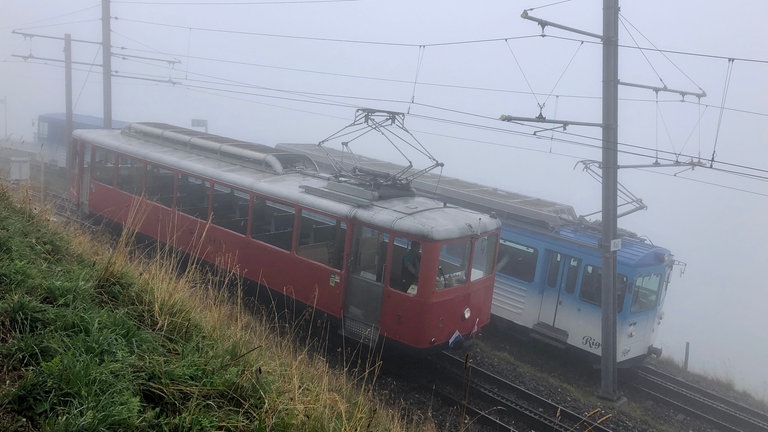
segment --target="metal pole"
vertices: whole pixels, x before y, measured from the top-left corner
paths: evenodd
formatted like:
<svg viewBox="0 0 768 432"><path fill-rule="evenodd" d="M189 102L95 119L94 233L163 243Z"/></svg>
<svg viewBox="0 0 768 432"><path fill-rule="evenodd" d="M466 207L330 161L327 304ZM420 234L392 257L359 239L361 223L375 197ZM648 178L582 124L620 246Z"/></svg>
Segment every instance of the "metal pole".
<svg viewBox="0 0 768 432"><path fill-rule="evenodd" d="M110 15L110 0L102 0L102 45L103 59L102 63L103 81L103 96L104 128L110 129L112 126L112 110L111 77L111 38Z"/></svg>
<svg viewBox="0 0 768 432"><path fill-rule="evenodd" d="M603 141L602 168L603 185L602 190L602 245L603 253L602 286L602 337L601 366L601 389L599 396L605 399L615 401L620 398L617 383L616 353L617 349L616 332L617 321L615 288L616 284L616 252L620 247L620 242L617 238L617 188L618 154L617 150L618 130L618 0L603 0L603 124L602 137Z"/></svg>
<svg viewBox="0 0 768 432"><path fill-rule="evenodd" d="M71 34L65 34L65 100L66 120L65 133L67 149L66 156L66 166L69 167L71 158L72 158L71 139L73 127L73 114L72 69L72 59L71 38Z"/></svg>

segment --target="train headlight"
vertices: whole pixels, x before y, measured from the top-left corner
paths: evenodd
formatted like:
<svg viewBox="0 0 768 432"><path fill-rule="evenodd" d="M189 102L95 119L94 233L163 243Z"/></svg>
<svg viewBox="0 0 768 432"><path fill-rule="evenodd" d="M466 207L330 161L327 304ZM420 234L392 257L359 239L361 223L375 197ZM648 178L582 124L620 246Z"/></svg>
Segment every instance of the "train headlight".
<svg viewBox="0 0 768 432"><path fill-rule="evenodd" d="M468 307L466 307L463 312L463 320L467 320L470 318L471 314L471 309Z"/></svg>
<svg viewBox="0 0 768 432"><path fill-rule="evenodd" d="M638 322L634 321L629 324L629 330L627 335L629 338L633 338L635 336L635 332L637 324L637 323Z"/></svg>

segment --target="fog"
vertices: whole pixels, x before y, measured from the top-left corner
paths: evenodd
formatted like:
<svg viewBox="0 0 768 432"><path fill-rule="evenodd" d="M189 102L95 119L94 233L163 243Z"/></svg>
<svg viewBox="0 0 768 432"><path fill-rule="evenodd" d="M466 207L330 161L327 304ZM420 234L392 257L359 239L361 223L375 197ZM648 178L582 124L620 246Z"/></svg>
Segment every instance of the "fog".
<svg viewBox="0 0 768 432"><path fill-rule="evenodd" d="M444 166L443 174L573 205L580 215L600 210L602 186L577 165L580 160L601 158L599 128L575 126L542 132L557 125L498 121L501 114L596 123L601 122L601 47L595 39L550 27L544 28L519 16L525 8L533 16L598 34L602 32L602 2L576 0L563 2L357 1L209 2L125 0L112 3L113 119L127 121L158 121L189 127L192 119L206 119L211 133L264 143L321 141L351 122L356 108L365 107L407 112L406 125ZM681 363L686 341L691 343L690 369L729 381L763 399L768 399L767 285L762 272L768 260L768 182L768 32L764 22L768 9L765 1L714 2L648 0L621 4L619 76L622 82L707 94L702 98L627 86L620 87L619 164L640 166L619 171L619 181L649 207L620 219L619 225L670 249L687 266L677 268L670 287L658 342L666 355ZM95 43L101 40L100 2L93 0L3 0L0 16L0 106L8 123L3 135L32 144L38 114L64 111L63 40L13 34L13 30L58 38L73 35L73 94L75 113L102 116L101 52ZM389 147L355 148L361 153L396 161ZM670 161L697 162L696 166L652 167Z"/></svg>

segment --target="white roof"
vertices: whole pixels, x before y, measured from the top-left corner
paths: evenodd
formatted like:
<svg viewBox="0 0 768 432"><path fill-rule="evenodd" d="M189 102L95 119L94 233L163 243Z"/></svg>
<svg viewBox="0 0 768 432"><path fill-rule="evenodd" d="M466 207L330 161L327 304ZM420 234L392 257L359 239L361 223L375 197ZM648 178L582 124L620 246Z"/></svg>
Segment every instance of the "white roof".
<svg viewBox="0 0 768 432"><path fill-rule="evenodd" d="M233 186L237 188L258 193L341 217L347 217L388 230L398 231L424 239L443 240L494 230L500 228L500 222L486 214L453 206L447 206L442 202L423 197L404 197L373 201L365 205L349 204L341 195L330 192L331 197L336 196L340 199L326 198L307 192L304 188L327 190L328 179L303 173L276 174L259 170L224 159L220 159L177 147L167 146L155 141L146 140L124 134L119 130L88 129L74 131L73 136L77 139L130 156L183 171Z"/></svg>

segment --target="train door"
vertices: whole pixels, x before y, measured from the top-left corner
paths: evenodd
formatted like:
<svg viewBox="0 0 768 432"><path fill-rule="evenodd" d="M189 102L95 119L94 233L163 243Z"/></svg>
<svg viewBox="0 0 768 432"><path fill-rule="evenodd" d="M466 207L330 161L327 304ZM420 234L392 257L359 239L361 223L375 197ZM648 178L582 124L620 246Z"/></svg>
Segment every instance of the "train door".
<svg viewBox="0 0 768 432"><path fill-rule="evenodd" d="M564 311L564 306L574 294L576 286L579 268L581 264L581 259L573 257L551 250L546 250L548 265L539 314L539 322L534 325L534 329L563 342L567 342L568 332L558 327L559 315Z"/></svg>
<svg viewBox="0 0 768 432"><path fill-rule="evenodd" d="M372 345L376 343L379 333L379 324L381 316L385 274L387 270L385 265L390 238L387 234L372 228L358 226L354 228L351 256L350 270L344 303L344 334Z"/></svg>
<svg viewBox="0 0 768 432"><path fill-rule="evenodd" d="M631 294L630 307L627 326L631 326L626 333L631 333L632 337L627 340L628 345L636 344L634 355L639 351L644 354L647 350L648 346L652 345L659 317L661 297L666 279L660 272L649 271L638 274L635 278ZM619 360L626 354L619 352Z"/></svg>

